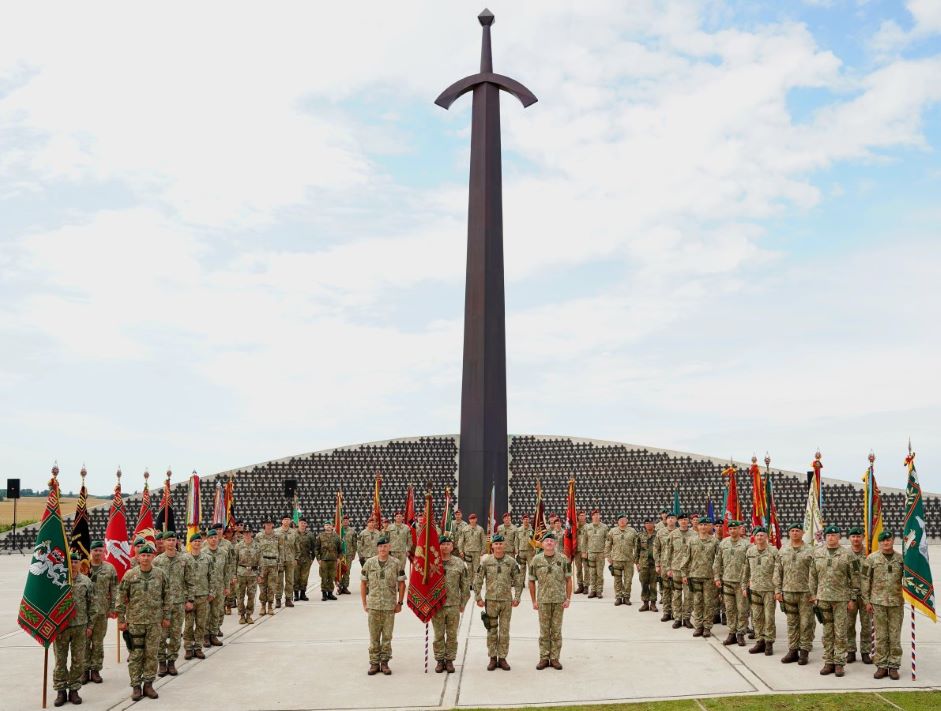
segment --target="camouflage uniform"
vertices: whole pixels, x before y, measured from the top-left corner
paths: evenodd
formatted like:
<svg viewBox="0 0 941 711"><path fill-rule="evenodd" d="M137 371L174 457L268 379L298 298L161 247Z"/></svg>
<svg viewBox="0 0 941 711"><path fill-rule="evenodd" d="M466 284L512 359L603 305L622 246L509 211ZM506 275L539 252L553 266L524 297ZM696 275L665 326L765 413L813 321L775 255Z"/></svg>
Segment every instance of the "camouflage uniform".
<svg viewBox="0 0 941 711"><path fill-rule="evenodd" d="M639 567L638 575L641 586L641 601L647 603L657 603L657 583L656 562L654 553L655 543L657 535L656 531L649 533L645 529L638 532L637 555L636 562Z"/></svg>
<svg viewBox="0 0 941 711"><path fill-rule="evenodd" d="M573 561L578 589L582 591L587 591L590 586L590 582L588 578L587 548L588 544L587 539L587 533L585 530L585 525L581 525L577 532L576 549L576 553Z"/></svg>
<svg viewBox="0 0 941 711"><path fill-rule="evenodd" d="M904 602L902 592L903 556L894 550L888 557L879 550L868 556L862 579L862 596L864 603L873 604L873 617L875 624L875 650L874 661L877 667L896 670L900 668L902 651L901 644L901 630L904 612Z"/></svg>
<svg viewBox="0 0 941 711"><path fill-rule="evenodd" d="M399 560L404 570L407 558L408 551L412 540L412 529L404 523L398 524L394 522L387 527L386 533L389 539L391 555Z"/></svg>
<svg viewBox="0 0 941 711"><path fill-rule="evenodd" d="M72 580L72 595L75 605L75 614L65 629L60 631L53 643L55 662L53 677L53 690L78 691L82 685L82 677L86 670L86 630L93 628L93 622L99 613L98 600L95 584L84 574L78 573ZM71 655L71 665L68 664Z"/></svg>
<svg viewBox="0 0 941 711"><path fill-rule="evenodd" d="M497 528L497 533L504 538L506 554L516 558L517 546L516 535L517 527L511 523L509 525L505 524L500 524Z"/></svg>
<svg viewBox="0 0 941 711"><path fill-rule="evenodd" d="M278 584L278 572L280 556L280 539L274 531L269 535L262 531L255 535L255 542L258 549L260 560L260 575L262 579L259 585L259 599L264 613L266 604L271 608L277 598Z"/></svg>
<svg viewBox="0 0 941 711"><path fill-rule="evenodd" d="M813 562L813 548L806 544L795 546L787 544L780 550L773 578L776 593L783 596L782 608L787 616L788 649L809 652L812 648L815 631L815 621L812 605L809 600L810 596L809 572Z"/></svg>
<svg viewBox="0 0 941 711"><path fill-rule="evenodd" d="M680 528L676 528L669 535L669 569L672 573L672 602L671 606L674 620L686 622L690 620L692 609L692 601L688 585L684 585L682 581L682 571L689 558L689 544L694 536L699 537L690 528L683 532Z"/></svg>
<svg viewBox="0 0 941 711"><path fill-rule="evenodd" d="M207 632L209 605L208 596L221 585L222 569L212 565L212 557L207 550L203 549L198 556L193 555L194 584L193 597L193 609L185 612L184 635L184 641L185 649L189 651L200 650Z"/></svg>
<svg viewBox="0 0 941 711"><path fill-rule="evenodd" d="M340 587L344 590L348 590L350 582L350 575L353 563L357 556L357 550L358 536L354 528L350 527L344 529L341 539L345 549L342 554L346 561L344 571L340 581Z"/></svg>
<svg viewBox="0 0 941 711"><path fill-rule="evenodd" d="M540 629L539 644L539 655L541 660L559 660L562 641L561 632L564 608L563 606L567 598L567 582L572 576L571 566L567 558L557 551L550 557L541 552L533 558L528 581L536 583L536 597Z"/></svg>
<svg viewBox="0 0 941 711"><path fill-rule="evenodd" d="M663 608L663 619L667 620L673 616L673 609L672 604L674 587L672 578L668 574L670 567L670 560L672 556L672 542L670 537L674 529L670 529L665 526L657 532L654 542L654 556L655 564L660 566L661 595Z"/></svg>
<svg viewBox="0 0 941 711"><path fill-rule="evenodd" d="M522 574L525 576L527 569L535 554L535 550L531 544L533 533L532 527L520 525L516 527L514 532L515 538L516 560L520 564Z"/></svg>
<svg viewBox="0 0 941 711"><path fill-rule="evenodd" d="M224 588L229 590L229 594L224 597L224 606L230 611L235 605L236 569L235 544L223 537L221 529L218 529L219 541L218 547L224 552L225 556L224 579ZM222 619L221 613L220 615L217 627L221 629Z"/></svg>
<svg viewBox="0 0 941 711"><path fill-rule="evenodd" d="M605 547L608 528L603 523L599 522L598 524L588 523L584 528L586 536L588 583L591 589L590 596L601 596L603 592L604 582Z"/></svg>
<svg viewBox="0 0 941 711"><path fill-rule="evenodd" d="M120 624L127 623L127 628L134 647L128 654L128 668L131 688L155 681L157 671L159 650L163 636L161 622L171 617L171 596L168 582L162 569L156 567L145 573L139 566L131 569L124 575L119 588L116 607Z"/></svg>
<svg viewBox="0 0 941 711"><path fill-rule="evenodd" d="M399 583L405 581L405 570L398 558L390 555L384 563L379 560L378 555L368 559L361 570L361 580L367 583L367 598L368 622L370 637L369 653L370 663L378 664L391 660L392 651L391 647Z"/></svg>
<svg viewBox="0 0 941 711"><path fill-rule="evenodd" d="M377 551L377 542L382 533L377 529L372 531L367 527L359 533L357 541L357 553L360 561L361 569L367 559L376 555Z"/></svg>
<svg viewBox="0 0 941 711"><path fill-rule="evenodd" d="M180 648L185 617L185 603L195 601L195 565L192 557L188 552L178 550L175 555L171 557L162 552L154 558L153 566L162 570L167 580L170 604L169 627L165 629L161 628L161 639L158 652L158 660L164 663L177 660Z"/></svg>
<svg viewBox="0 0 941 711"><path fill-rule="evenodd" d="M279 539L279 558L278 581L276 588L276 595L279 601L282 597L293 605L293 596L296 568L296 544L297 530L290 527L288 529L278 528L275 532Z"/></svg>
<svg viewBox="0 0 941 711"><path fill-rule="evenodd" d="M741 588L747 581L748 570L746 556L749 545L747 541L741 538L736 542L729 536L719 544L713 568L714 581L721 582L727 623L730 633L738 635L745 635L749 611L747 597Z"/></svg>
<svg viewBox="0 0 941 711"><path fill-rule="evenodd" d="M224 615L224 591L228 583L228 552L219 545L214 551L207 546L206 552L211 556L213 576L217 581L215 586L210 591L214 598L208 604L207 634L211 636L219 636Z"/></svg>
<svg viewBox="0 0 941 711"><path fill-rule="evenodd" d="M630 602L634 569L634 562L637 556L638 536L636 529L628 525L623 530L617 525L608 530L605 540L604 557L611 561L614 581L614 591L616 602Z"/></svg>
<svg viewBox="0 0 941 711"><path fill-rule="evenodd" d="M757 544L751 544L746 551L747 572L744 581L747 587L752 611L752 617L757 642L774 643L776 633L774 588L774 572L777 565L778 549L769 543L763 551L759 550Z"/></svg>
<svg viewBox="0 0 941 711"><path fill-rule="evenodd" d="M260 555L258 547L254 540L247 543L243 539L235 546L236 562L237 588L236 600L239 616L245 618L250 618L254 611L257 581L260 570Z"/></svg>
<svg viewBox="0 0 941 711"><path fill-rule="evenodd" d="M712 536L704 538L698 535L690 540L688 548L689 554L682 571L682 577L687 579L689 590L691 594L692 624L697 631L710 632L713 625L717 604L716 588L713 581L715 560L718 547L718 540Z"/></svg>
<svg viewBox="0 0 941 711"><path fill-rule="evenodd" d="M459 521L455 520L452 520L451 531L451 537L454 544L454 553L464 561L463 551L460 547L461 536L469 524L463 520Z"/></svg>
<svg viewBox="0 0 941 711"><path fill-rule="evenodd" d="M485 613L492 623L487 632L488 657L504 660L508 654L510 626L512 610L511 602L520 600L523 588L523 581L520 566L514 559L506 555L499 559L491 554L482 557L475 576L474 587L477 602L485 599ZM486 586L486 596L484 596L484 586Z"/></svg>
<svg viewBox="0 0 941 711"><path fill-rule="evenodd" d="M872 617L863 604L861 596L857 596L855 609L851 611L847 610L846 635L846 651L854 653L857 651L857 640L856 621L859 620L859 652L869 656L872 652L872 639L873 621ZM858 554L850 546L847 551L854 565L854 570L862 580L866 573L865 568L867 561L867 555L864 547Z"/></svg>
<svg viewBox="0 0 941 711"><path fill-rule="evenodd" d="M859 572L848 550L842 547L831 549L824 546L814 550L813 564L810 569L810 594L817 599L817 605L823 617L823 639L824 663L842 667L846 662L847 602L859 598Z"/></svg>
<svg viewBox="0 0 941 711"><path fill-rule="evenodd" d="M476 524L472 526L468 524L463 530L460 535L459 544L464 559L468 564L475 582L477 577L482 555L484 551L486 540L486 535L483 528Z"/></svg>
<svg viewBox="0 0 941 711"><path fill-rule="evenodd" d="M296 557L296 564L294 591L300 595L305 593L308 586L309 578L309 574L314 558L315 534L309 530L302 532L298 531L295 541Z"/></svg>
<svg viewBox="0 0 941 711"><path fill-rule="evenodd" d="M119 583L115 568L108 561L103 561L99 566L90 566L88 577L95 586L96 602L96 613L93 619L93 636L85 641L86 649L85 657L87 672L95 671L100 672L103 666L103 644L107 631L108 615L114 612L118 587Z"/></svg>
<svg viewBox="0 0 941 711"><path fill-rule="evenodd" d="M341 549L341 539L335 532L320 531L315 540L314 556L319 560L319 571L322 594L332 594L336 581L336 568Z"/></svg>
<svg viewBox="0 0 941 711"><path fill-rule="evenodd" d="M468 568L464 562L452 555L446 561L442 559L442 565L445 576L446 594L444 606L439 609L432 618L434 632L433 651L435 660L452 661L456 659L457 647L457 639L461 610L469 599L470 577Z"/></svg>

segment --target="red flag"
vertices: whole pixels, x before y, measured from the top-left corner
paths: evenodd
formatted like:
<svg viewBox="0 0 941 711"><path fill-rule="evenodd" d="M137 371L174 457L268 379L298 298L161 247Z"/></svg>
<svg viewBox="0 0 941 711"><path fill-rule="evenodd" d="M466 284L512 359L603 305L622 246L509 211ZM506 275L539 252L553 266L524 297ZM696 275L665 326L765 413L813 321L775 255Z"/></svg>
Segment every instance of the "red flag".
<svg viewBox="0 0 941 711"><path fill-rule="evenodd" d="M377 471L374 482L374 486L372 508L372 516L376 523L377 529L382 530L383 521L382 518L380 502L380 497L381 477L379 472Z"/></svg>
<svg viewBox="0 0 941 711"><path fill-rule="evenodd" d="M741 520L741 507L737 491L736 468L730 464L723 472L727 482L727 487L726 508L724 514L721 531L721 536L724 538L729 535L729 523L733 520Z"/></svg>
<svg viewBox="0 0 941 711"><path fill-rule="evenodd" d="M438 535L434 523L431 492L426 492L424 516L418 530L408 589L407 604L422 622L427 623L444 604L446 596L445 575L441 560Z"/></svg>
<svg viewBox="0 0 941 711"><path fill-rule="evenodd" d="M765 495L765 484L762 478L759 466L757 462L757 457L753 455L750 470L752 481L752 529L759 526L766 526L767 522L767 509Z"/></svg>
<svg viewBox="0 0 941 711"><path fill-rule="evenodd" d="M149 473L145 471L145 482L142 497L141 505L136 526L131 540L134 541L139 537L143 537L150 545L155 545L155 531L148 483ZM131 552L136 555L136 550Z"/></svg>
<svg viewBox="0 0 941 711"><path fill-rule="evenodd" d="M109 512L109 518L105 534L105 545L106 551L105 560L113 565L117 573L118 581L122 580L124 575L131 566L131 556L129 543L127 535L127 525L121 492L120 479L121 475L120 468L117 473L118 480L115 487L113 500Z"/></svg>
<svg viewBox="0 0 941 711"><path fill-rule="evenodd" d="M565 528L564 541L564 553L570 560L574 560L574 556L577 551L578 529L576 504L575 503L575 478L569 480L568 497L566 512L567 519Z"/></svg>
<svg viewBox="0 0 941 711"><path fill-rule="evenodd" d="M225 486L224 494L225 522L226 527L234 527L235 523L234 481L231 474Z"/></svg>
<svg viewBox="0 0 941 711"><path fill-rule="evenodd" d="M416 511L413 485L408 484L407 494L404 511L404 522L407 526L412 527L416 518Z"/></svg>

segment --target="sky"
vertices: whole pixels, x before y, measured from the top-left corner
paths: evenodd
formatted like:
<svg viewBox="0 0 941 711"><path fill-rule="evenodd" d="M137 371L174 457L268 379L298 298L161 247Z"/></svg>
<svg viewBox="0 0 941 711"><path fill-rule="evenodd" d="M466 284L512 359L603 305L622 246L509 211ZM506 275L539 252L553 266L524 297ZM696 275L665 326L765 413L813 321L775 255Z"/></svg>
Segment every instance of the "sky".
<svg viewBox="0 0 941 711"><path fill-rule="evenodd" d="M42 488L56 460L64 490L75 489L84 462L92 492L108 493L119 465L128 489L141 488L143 470L209 473L290 455L375 440L459 432L470 96L444 111L432 103L442 89L478 69L482 0L396 3L213 3L10 5L0 26L0 477L21 477L24 487ZM492 0L494 70L522 81L540 100L526 110L508 95L502 101L509 431L590 437L739 459L770 453L773 466L805 472L819 446L826 476L859 481L872 449L880 485L904 487L904 454L911 438L924 490L941 492L941 279L941 0L637 1Z"/></svg>

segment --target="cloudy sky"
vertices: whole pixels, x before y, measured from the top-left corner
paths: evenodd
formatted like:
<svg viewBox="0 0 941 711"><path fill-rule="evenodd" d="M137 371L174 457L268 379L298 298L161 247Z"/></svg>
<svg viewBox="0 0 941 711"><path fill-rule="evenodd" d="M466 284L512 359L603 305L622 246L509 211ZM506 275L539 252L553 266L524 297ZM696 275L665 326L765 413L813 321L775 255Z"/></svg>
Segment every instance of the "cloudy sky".
<svg viewBox="0 0 941 711"><path fill-rule="evenodd" d="M478 69L481 0L418 3L163 3L153 7L62 4L55 13L24 2L4 9L0 28L0 474L40 488L57 458L68 490L86 462L92 491L109 491L118 464L136 489L143 470L205 473L317 449L386 438L458 432L470 97L444 112L432 100L451 82ZM603 438L740 459L769 452L777 466L804 471L820 446L827 476L858 479L873 448L880 484L903 487L905 443L913 438L924 488L941 492L941 280L941 0L586 2L492 0L495 69L525 83L540 99L528 109L503 101L509 431Z"/></svg>

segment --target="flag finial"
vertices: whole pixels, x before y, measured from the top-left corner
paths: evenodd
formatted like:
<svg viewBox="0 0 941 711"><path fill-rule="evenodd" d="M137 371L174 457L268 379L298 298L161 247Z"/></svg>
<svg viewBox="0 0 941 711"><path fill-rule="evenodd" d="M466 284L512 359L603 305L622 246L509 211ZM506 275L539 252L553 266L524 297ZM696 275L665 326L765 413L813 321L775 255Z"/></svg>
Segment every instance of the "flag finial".
<svg viewBox="0 0 941 711"><path fill-rule="evenodd" d="M871 449L870 452L868 456L868 460L872 466L873 462L874 463L876 457L875 457L874 453Z"/></svg>
<svg viewBox="0 0 941 711"><path fill-rule="evenodd" d="M83 481L83 486L84 484L84 480L87 475L87 471L85 467L84 462L83 465L80 471L80 477L81 477Z"/></svg>
<svg viewBox="0 0 941 711"><path fill-rule="evenodd" d="M53 467L51 471L53 478L57 478L58 474L59 474L59 469L57 463L57 461L55 461Z"/></svg>
<svg viewBox="0 0 941 711"><path fill-rule="evenodd" d="M150 476L149 471L146 467L143 475L145 480L145 485Z"/></svg>
<svg viewBox="0 0 941 711"><path fill-rule="evenodd" d="M119 466L116 473L116 479L117 477L119 483L122 476L122 472L120 466L119 464Z"/></svg>

